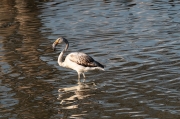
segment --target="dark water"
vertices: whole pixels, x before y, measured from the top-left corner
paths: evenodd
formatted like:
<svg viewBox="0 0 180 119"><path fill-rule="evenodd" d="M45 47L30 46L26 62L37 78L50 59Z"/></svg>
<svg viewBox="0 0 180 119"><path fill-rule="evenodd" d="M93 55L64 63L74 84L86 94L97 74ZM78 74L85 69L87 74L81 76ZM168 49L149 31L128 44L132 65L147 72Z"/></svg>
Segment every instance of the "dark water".
<svg viewBox="0 0 180 119"><path fill-rule="evenodd" d="M95 0L97 1L87 0L66 1L60 0L2 0L0 3L0 90L0 119L49 119L72 118L79 119L92 118L96 119L100 118L109 119L115 118L120 119L180 119L180 20L180 2L172 0ZM105 72L99 72L87 73L86 83L82 84L77 84L77 73L71 70L59 67L57 63L57 58L64 45L59 45L57 51L53 52L50 45L60 36L66 37L69 41L70 45L68 52L79 51L85 52L106 66Z"/></svg>

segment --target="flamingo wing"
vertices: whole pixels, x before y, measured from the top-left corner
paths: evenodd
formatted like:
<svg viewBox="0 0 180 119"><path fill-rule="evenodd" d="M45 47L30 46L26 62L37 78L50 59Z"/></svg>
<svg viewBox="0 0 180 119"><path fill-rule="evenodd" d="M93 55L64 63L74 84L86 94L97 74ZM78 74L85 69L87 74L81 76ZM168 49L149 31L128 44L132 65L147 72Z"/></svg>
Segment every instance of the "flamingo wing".
<svg viewBox="0 0 180 119"><path fill-rule="evenodd" d="M71 61L76 63L85 67L100 67L104 68L104 66L98 62L96 61L90 56L84 53L80 52L75 52L70 54L69 55L69 60L71 60Z"/></svg>

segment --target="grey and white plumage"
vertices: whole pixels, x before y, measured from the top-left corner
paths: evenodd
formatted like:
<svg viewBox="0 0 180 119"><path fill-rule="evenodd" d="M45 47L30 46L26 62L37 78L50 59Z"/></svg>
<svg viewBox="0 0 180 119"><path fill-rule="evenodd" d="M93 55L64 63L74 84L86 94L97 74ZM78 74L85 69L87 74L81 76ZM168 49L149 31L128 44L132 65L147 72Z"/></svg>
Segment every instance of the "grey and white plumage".
<svg viewBox="0 0 180 119"><path fill-rule="evenodd" d="M96 61L90 56L84 53L80 52L73 52L67 55L64 61L63 60L63 55L66 50L67 52L68 46L69 48L69 44L68 40L62 37L59 38L54 42L52 46L54 51L55 49L57 44L62 43L62 42L66 43L66 46L60 54L58 58L58 64L63 67L69 68L77 71L78 75L78 80L80 83L80 75L83 74L85 80L85 75L84 73L89 71L98 70L104 70L104 66L98 62Z"/></svg>

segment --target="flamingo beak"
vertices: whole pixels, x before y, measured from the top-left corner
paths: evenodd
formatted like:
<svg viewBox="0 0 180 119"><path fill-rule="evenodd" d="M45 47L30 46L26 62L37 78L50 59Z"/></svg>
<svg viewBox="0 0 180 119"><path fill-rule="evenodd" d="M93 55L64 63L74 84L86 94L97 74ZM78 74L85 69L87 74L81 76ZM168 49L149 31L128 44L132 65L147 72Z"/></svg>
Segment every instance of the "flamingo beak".
<svg viewBox="0 0 180 119"><path fill-rule="evenodd" d="M59 43L56 41L52 44L52 48L54 52L56 49L56 45Z"/></svg>

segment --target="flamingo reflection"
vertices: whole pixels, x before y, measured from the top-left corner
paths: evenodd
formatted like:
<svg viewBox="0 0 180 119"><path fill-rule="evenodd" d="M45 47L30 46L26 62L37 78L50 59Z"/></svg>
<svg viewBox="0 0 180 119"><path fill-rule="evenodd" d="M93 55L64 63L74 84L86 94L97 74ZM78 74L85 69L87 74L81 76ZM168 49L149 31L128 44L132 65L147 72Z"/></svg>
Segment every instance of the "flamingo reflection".
<svg viewBox="0 0 180 119"><path fill-rule="evenodd" d="M59 94L58 100L60 100L60 104L61 104L63 109L71 109L78 108L78 104L76 102L79 100L81 100L90 96L96 93L97 87L95 83L93 82L89 83L78 83L78 85L70 87L62 88L58 90Z"/></svg>

